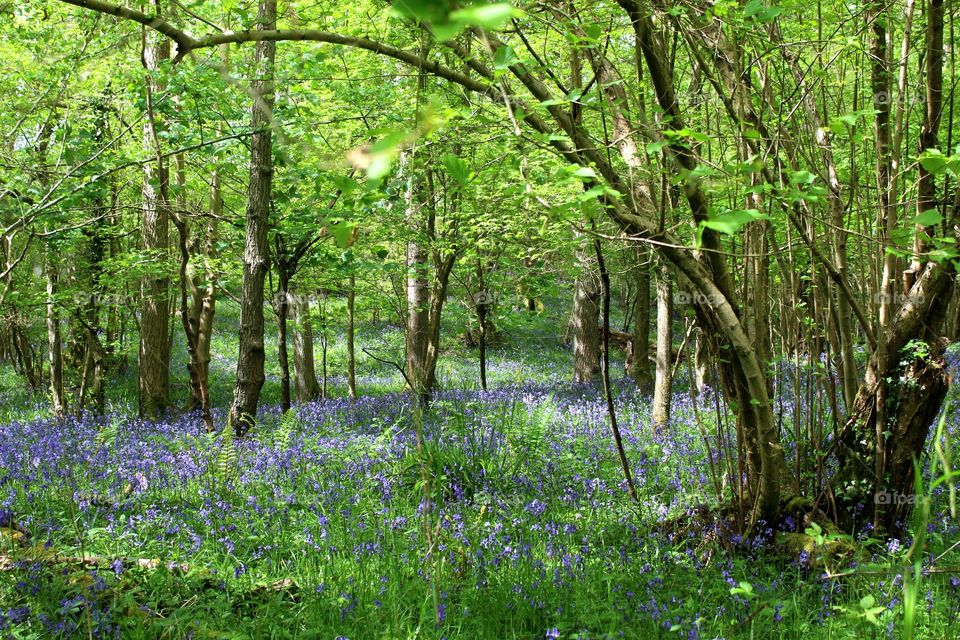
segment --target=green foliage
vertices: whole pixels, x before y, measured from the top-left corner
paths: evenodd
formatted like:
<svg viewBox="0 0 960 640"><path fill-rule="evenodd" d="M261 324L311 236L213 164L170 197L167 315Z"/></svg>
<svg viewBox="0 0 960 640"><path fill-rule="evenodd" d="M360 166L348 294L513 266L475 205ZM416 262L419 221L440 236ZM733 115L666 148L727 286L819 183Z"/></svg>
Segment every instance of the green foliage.
<svg viewBox="0 0 960 640"><path fill-rule="evenodd" d="M215 469L216 479L221 483L227 483L236 475L237 471L238 456L234 429L229 418L221 434L217 456Z"/></svg>

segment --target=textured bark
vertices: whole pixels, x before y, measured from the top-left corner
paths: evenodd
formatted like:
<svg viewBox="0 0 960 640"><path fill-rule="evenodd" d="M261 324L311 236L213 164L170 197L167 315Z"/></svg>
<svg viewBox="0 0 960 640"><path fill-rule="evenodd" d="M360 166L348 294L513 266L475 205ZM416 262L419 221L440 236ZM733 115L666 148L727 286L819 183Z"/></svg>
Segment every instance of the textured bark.
<svg viewBox="0 0 960 640"><path fill-rule="evenodd" d="M587 259L586 252L580 248L578 255L580 272L575 283L573 307L570 323L573 336L573 382L578 383L591 383L599 369L600 352L598 319L599 309L600 286L591 262Z"/></svg>
<svg viewBox="0 0 960 640"><path fill-rule="evenodd" d="M237 368L237 378L231 415L231 421L238 436L245 434L255 422L260 393L265 380L264 321L264 282L268 266L268 240L267 236L273 172L272 145L272 110L274 101L273 70L276 45L271 42L257 42L255 54L255 77L251 83L252 105L251 127L254 133L251 139L251 152L246 221L239 335L240 341ZM273 29L276 21L276 0L260 0L257 30Z"/></svg>
<svg viewBox="0 0 960 640"><path fill-rule="evenodd" d="M291 304L295 326L293 334L295 395L298 402L306 402L316 399L320 394L320 387L318 382L315 368L314 345L311 310L309 297L294 289L291 299Z"/></svg>
<svg viewBox="0 0 960 640"><path fill-rule="evenodd" d="M491 301L485 285L482 261L478 259L476 269L478 292L474 304L478 326L478 337L479 374L481 389L487 391L487 362L486 358L487 340L488 309Z"/></svg>
<svg viewBox="0 0 960 640"><path fill-rule="evenodd" d="M703 393L707 385L709 352L707 340L702 329L698 328L696 333L696 337L694 355L694 379L693 383L697 394L699 395Z"/></svg>
<svg viewBox="0 0 960 640"><path fill-rule="evenodd" d="M46 259L45 269L47 301L46 306L46 324L48 347L49 375L49 384L53 414L57 417L62 418L66 408L65 404L63 374L63 358L60 319L58 310L54 301L56 296L59 277L59 272L56 265L48 255Z"/></svg>
<svg viewBox="0 0 960 640"><path fill-rule="evenodd" d="M407 243L407 257L406 302L407 306L406 327L407 373L409 379L415 387L412 391L418 394L424 393L428 387L426 383L426 366L428 342L430 334L429 319L429 285L427 277L427 253L415 240Z"/></svg>
<svg viewBox="0 0 960 640"><path fill-rule="evenodd" d="M185 160L183 154L176 154L176 174L178 190L176 211L171 212L171 220L177 229L180 260L179 264L180 318L185 337L188 354L188 368L190 379L191 398L196 397L197 405L191 404L190 408L199 407L206 432L214 431L208 385L201 366L198 348L202 305L196 305L197 290L192 273L190 231L190 227L186 215L186 189Z"/></svg>
<svg viewBox="0 0 960 640"><path fill-rule="evenodd" d="M650 274L648 265L649 255L648 251L636 248L637 262L635 269L635 284L637 291L633 311L634 328L630 348L630 360L627 373L631 376L639 388L646 393L651 393L653 378L651 374L649 351L649 341L651 320L650 307Z"/></svg>
<svg viewBox="0 0 960 640"><path fill-rule="evenodd" d="M348 360L347 364L348 370L348 394L350 398L357 398L356 375L355 338L355 303L356 289L355 276L351 273L348 280L347 303L347 354Z"/></svg>
<svg viewBox="0 0 960 640"><path fill-rule="evenodd" d="M155 419L163 415L168 405L170 348L169 321L170 317L169 278L164 275L150 275L145 277L141 286L141 302L138 399L140 416ZM157 152L156 141L162 133L162 120L156 117L149 117L145 125L144 136L144 148L157 157L156 161L144 164L142 196L142 230L144 249L149 255L150 260L165 263L169 246L169 172L166 162ZM148 33L144 40L142 61L147 72L146 83L148 106L165 87L154 78L154 73L170 56L170 42L154 33ZM161 7L158 2L154 8L160 15Z"/></svg>
<svg viewBox="0 0 960 640"><path fill-rule="evenodd" d="M195 335L195 362L197 385L191 385L189 406L199 406L208 430L213 428L212 417L208 419L211 402L209 387L209 381L211 357L211 346L216 308L216 284L217 276L215 265L219 228L219 221L223 213L223 201L221 191L221 175L218 165L211 176L209 199L209 216L203 233L202 282L195 264L191 265L188 280L190 299L189 321L191 329ZM225 72L229 67L229 46L224 44L221 48L221 63ZM218 137L222 135L222 129L218 124L217 133Z"/></svg>
<svg viewBox="0 0 960 640"><path fill-rule="evenodd" d="M430 304L428 318L429 331L426 352L424 378L426 383L424 388L425 394L423 398L428 402L432 400L432 396L437 384L436 373L440 352L441 336L441 324L442 310L446 301L450 275L457 257L455 253L441 257L436 255L436 263L433 283L430 293Z"/></svg>
<svg viewBox="0 0 960 640"><path fill-rule="evenodd" d="M291 408L291 392L288 341L288 320L290 308L290 275L285 261L280 258L280 243L278 234L277 266L279 285L279 289L275 306L278 322L278 364L280 371L281 410L285 412Z"/></svg>
<svg viewBox="0 0 960 640"><path fill-rule="evenodd" d="M672 350L672 334L673 290L669 270L664 266L659 271L656 285L657 295L657 322L656 365L653 402L651 423L655 431L659 431L669 426L672 383L672 369L673 365Z"/></svg>
<svg viewBox="0 0 960 640"><path fill-rule="evenodd" d="M191 278L191 305L190 318L196 329L196 342L195 351L198 385L196 389L191 388L192 401L198 404L206 417L207 411L202 398L205 394L208 407L211 402L209 396L209 380L211 356L211 345L216 308L216 281L217 275L215 270L216 246L218 235L218 220L222 213L222 198L220 192L220 184L219 171L215 171L211 181L210 208L212 214L207 223L203 255L203 283L200 287L195 278Z"/></svg>

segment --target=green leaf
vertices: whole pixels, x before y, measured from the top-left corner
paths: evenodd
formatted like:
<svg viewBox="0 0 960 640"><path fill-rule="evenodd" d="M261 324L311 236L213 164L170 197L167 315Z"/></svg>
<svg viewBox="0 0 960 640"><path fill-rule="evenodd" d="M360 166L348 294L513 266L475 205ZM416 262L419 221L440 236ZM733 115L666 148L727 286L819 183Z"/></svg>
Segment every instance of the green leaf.
<svg viewBox="0 0 960 640"><path fill-rule="evenodd" d="M343 221L339 221L332 225L328 228L331 235L340 248L348 248L352 243L354 230L356 225Z"/></svg>
<svg viewBox="0 0 960 640"><path fill-rule="evenodd" d="M658 141L656 142L652 142L647 144L645 148L648 155L653 155L658 153L668 144L664 141Z"/></svg>
<svg viewBox="0 0 960 640"><path fill-rule="evenodd" d="M932 174L937 175L943 172L947 168L948 158L941 153L938 149L928 149L918 158L919 162L924 169Z"/></svg>
<svg viewBox="0 0 960 640"><path fill-rule="evenodd" d="M931 226L942 222L943 216L936 210L931 209L923 212L918 215L913 219L913 223L920 226Z"/></svg>
<svg viewBox="0 0 960 640"><path fill-rule="evenodd" d="M768 219L770 217L752 209L731 211L715 216L701 222L701 226L728 235L735 233L744 225L754 221Z"/></svg>
<svg viewBox="0 0 960 640"><path fill-rule="evenodd" d="M444 1L430 0L404 0L401 2L393 3L391 7L391 11L394 15L413 18L422 21L432 22L440 20L446 21L449 7L448 3Z"/></svg>
<svg viewBox="0 0 960 640"><path fill-rule="evenodd" d="M587 24L584 30L586 37L590 40L596 42L600 40L604 33L604 29L602 25L595 23Z"/></svg>
<svg viewBox="0 0 960 640"><path fill-rule="evenodd" d="M751 0L745 5L744 14L747 18L753 18L765 23L772 22L784 10L780 7L768 7L763 4L762 0Z"/></svg>
<svg viewBox="0 0 960 640"><path fill-rule="evenodd" d="M447 172L456 182L462 186L466 186L469 182L470 178L470 172L465 162L460 158L452 154L446 154L443 158L443 163Z"/></svg>
<svg viewBox="0 0 960 640"><path fill-rule="evenodd" d="M581 166L572 172L572 176L583 178L597 178L597 175L595 171L592 167Z"/></svg>
<svg viewBox="0 0 960 640"><path fill-rule="evenodd" d="M457 22L467 26L475 26L492 30L499 29L515 15L514 7L508 3L494 3L490 4L476 5L452 12L449 17L451 22Z"/></svg>
<svg viewBox="0 0 960 640"><path fill-rule="evenodd" d="M498 48L494 55L494 66L496 70L505 71L512 65L518 63L518 58L513 48L504 44Z"/></svg>

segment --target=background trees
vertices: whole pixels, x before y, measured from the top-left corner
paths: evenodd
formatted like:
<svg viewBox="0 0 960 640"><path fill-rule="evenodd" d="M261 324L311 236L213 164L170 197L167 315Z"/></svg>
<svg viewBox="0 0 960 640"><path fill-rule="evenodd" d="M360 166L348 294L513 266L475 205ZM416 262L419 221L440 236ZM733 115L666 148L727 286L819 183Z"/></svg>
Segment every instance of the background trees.
<svg viewBox="0 0 960 640"><path fill-rule="evenodd" d="M177 297L189 354L191 402L210 412L203 391L215 299L235 299L241 312L232 424L251 424L266 375L264 302L274 295L281 405L318 394L310 344L315 330L346 326L327 301L355 319L390 317L406 326L406 354L379 354L404 366L412 390L427 400L438 383L446 303L453 295L467 300L484 346L498 315L537 307L538 271L562 274L564 303L571 305L572 379L589 383L600 368L599 282L591 243L601 237L631 336L631 377L648 386L653 300L657 300L656 423L669 430L669 398L680 316L692 321L684 343L736 418L739 491L755 518L775 519L787 497L806 494L841 514L885 487L909 493L912 466L946 390L940 335L955 334L954 278L958 161L953 142L953 51L943 43L955 16L939 2L819 6L817 22L803 21L802 6L720 2L668 6L624 0L614 3L357 5L289 3L196 3L187 12L159 2L142 9L97 0L35 1L7 8L15 37L4 45L8 102L0 116L5 143L0 177L6 353L31 388L49 387L53 412L104 406L104 378L122 371L133 335L137 338L140 412L150 417L181 401L166 388L169 372L183 366L170 331ZM785 457L771 401L776 363L787 359L817 367L828 409L811 418L800 447L838 459L837 477L814 479L824 460ZM877 508L877 524L892 524L903 513ZM294 317L294 379L286 345ZM238 51L228 66L217 51L228 43ZM64 248L84 257L72 265L60 260ZM484 349L478 383L486 387Z"/></svg>

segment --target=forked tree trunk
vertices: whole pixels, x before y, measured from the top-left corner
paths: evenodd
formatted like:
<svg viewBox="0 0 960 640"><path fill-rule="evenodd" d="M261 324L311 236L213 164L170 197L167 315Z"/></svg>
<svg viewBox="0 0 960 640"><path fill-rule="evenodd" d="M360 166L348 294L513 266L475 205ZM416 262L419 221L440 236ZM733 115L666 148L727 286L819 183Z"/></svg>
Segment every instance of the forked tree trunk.
<svg viewBox="0 0 960 640"><path fill-rule="evenodd" d="M190 322L196 329L195 362L198 384L195 388L191 385L191 403L201 407L206 424L211 402L209 386L212 336L216 304L216 281L217 275L215 270L216 246L218 234L218 220L222 212L222 201L220 193L219 172L215 170L211 184L210 209L212 214L206 226L203 259L203 286L198 285L196 276L190 279L191 297ZM214 428L210 418L207 428Z"/></svg>
<svg viewBox="0 0 960 640"><path fill-rule="evenodd" d="M261 41L256 44L254 69L255 77L250 85L253 98L251 124L252 131L250 168L243 263L237 378L231 415L231 422L237 435L242 436L252 427L256 419L260 393L265 380L264 317L263 313L265 277L268 269L268 230L273 171L272 146L272 114L274 99L273 73L276 45L272 42ZM259 5L257 30L274 30L276 23L276 0L260 0Z"/></svg>
<svg viewBox="0 0 960 640"><path fill-rule="evenodd" d="M203 236L203 281L201 286L197 269L194 265L188 280L190 299L189 319L191 328L196 333L195 361L197 384L191 385L189 406L200 406L207 429L214 429L211 415L209 419L211 401L209 385L212 337L216 306L216 286L217 274L215 269L216 249L218 238L218 225L223 212L223 203L220 183L221 179L219 166L215 166L211 179L209 202L210 213ZM229 45L222 45L221 50L222 73L226 73L229 67ZM217 134L222 136L222 129L218 124Z"/></svg>
<svg viewBox="0 0 960 640"><path fill-rule="evenodd" d="M183 154L176 154L176 176L178 189L176 210L172 212L171 219L178 232L178 247L180 255L179 268L180 316L188 353L188 369L190 380L191 397L197 397L205 430L209 432L214 431L208 385L201 367L198 349L199 339L199 314L203 309L198 309L196 304L191 305L191 290L197 291L191 271L191 253L190 228L186 215L186 187L185 160Z"/></svg>

